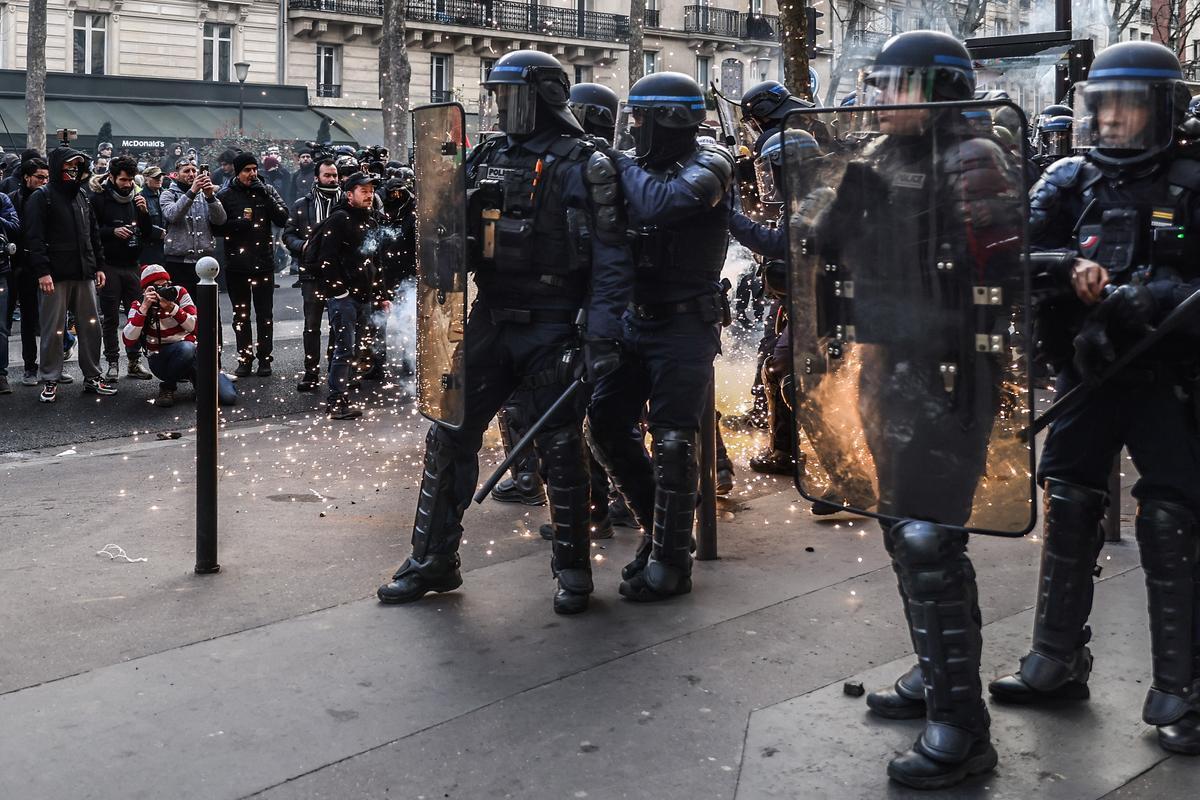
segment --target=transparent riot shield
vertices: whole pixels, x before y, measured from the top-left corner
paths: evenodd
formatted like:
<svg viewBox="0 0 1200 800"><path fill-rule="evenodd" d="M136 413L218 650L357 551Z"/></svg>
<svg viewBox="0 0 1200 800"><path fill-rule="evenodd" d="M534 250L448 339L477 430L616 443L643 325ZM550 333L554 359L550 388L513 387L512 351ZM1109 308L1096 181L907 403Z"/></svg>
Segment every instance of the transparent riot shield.
<svg viewBox="0 0 1200 800"><path fill-rule="evenodd" d="M420 106L412 111L413 121L417 258L416 379L420 412L428 418L454 428L462 425L465 405L464 336L467 308L466 209L465 170L465 112L457 102Z"/></svg>
<svg viewBox="0 0 1200 800"><path fill-rule="evenodd" d="M753 148L757 136L743 120L741 106L719 92L714 84L709 85L715 100L716 110L721 129L721 141L735 157L735 167L736 187L742 212L755 221L761 223L774 216L766 207L759 196L758 186L754 169L755 154Z"/></svg>
<svg viewBox="0 0 1200 800"><path fill-rule="evenodd" d="M1027 206L1021 159L978 123L979 113L1002 108L1025 119L1010 103L975 102L914 106L875 106L792 113L784 127L784 177L789 249L789 325L795 388L793 407L798 434L798 487L803 496L885 519L922 519L981 533L1019 536L1029 531L1034 521L1033 448L1020 435L1032 418L1027 315L1029 290L1026 238ZM820 114L842 135L816 160L789 139L788 132L810 128L813 114Z"/></svg>

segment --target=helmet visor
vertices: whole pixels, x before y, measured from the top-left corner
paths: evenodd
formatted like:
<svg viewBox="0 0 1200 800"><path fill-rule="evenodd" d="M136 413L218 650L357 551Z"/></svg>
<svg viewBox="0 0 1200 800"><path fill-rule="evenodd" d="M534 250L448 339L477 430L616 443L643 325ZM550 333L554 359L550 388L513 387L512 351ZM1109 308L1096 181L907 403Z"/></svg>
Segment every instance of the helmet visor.
<svg viewBox="0 0 1200 800"><path fill-rule="evenodd" d="M528 83L519 84L495 84L489 87L490 92L494 94L498 117L498 127L507 134L519 136L535 132L537 99L536 89Z"/></svg>
<svg viewBox="0 0 1200 800"><path fill-rule="evenodd" d="M775 179L775 175L769 155L761 155L755 158L754 163L759 199L766 203L775 203L782 202L782 197L779 192Z"/></svg>
<svg viewBox="0 0 1200 800"><path fill-rule="evenodd" d="M1081 149L1093 149L1115 159L1133 159L1160 151L1170 145L1173 137L1171 99L1161 85L1137 81L1104 81L1077 85L1075 97L1082 97L1084 102L1077 102L1073 133L1074 147Z"/></svg>
<svg viewBox="0 0 1200 800"><path fill-rule="evenodd" d="M1068 129L1061 129L1049 130L1043 129L1040 133L1040 140L1039 151L1041 155L1056 158L1066 157L1071 154L1072 132Z"/></svg>
<svg viewBox="0 0 1200 800"><path fill-rule="evenodd" d="M573 102L568 104L571 112L582 127L588 131L612 129L616 123L609 108L591 103L577 103Z"/></svg>
<svg viewBox="0 0 1200 800"><path fill-rule="evenodd" d="M649 155L653 139L655 124L653 109L631 106L627 106L622 109L621 117L616 134L619 149L633 149L637 158L643 158Z"/></svg>
<svg viewBox="0 0 1200 800"><path fill-rule="evenodd" d="M879 66L862 70L857 96L861 105L899 105L925 103L932 95L932 73L926 69L892 66Z"/></svg>

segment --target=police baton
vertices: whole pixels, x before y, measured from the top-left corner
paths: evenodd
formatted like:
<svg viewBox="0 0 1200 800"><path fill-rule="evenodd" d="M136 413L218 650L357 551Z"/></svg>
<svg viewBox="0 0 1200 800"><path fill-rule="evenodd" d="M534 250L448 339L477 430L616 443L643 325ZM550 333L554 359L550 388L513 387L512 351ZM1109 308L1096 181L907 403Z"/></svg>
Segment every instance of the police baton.
<svg viewBox="0 0 1200 800"><path fill-rule="evenodd" d="M568 403L581 386L587 382L583 376L574 380L560 396L539 419L535 422L521 439L513 446L504 460L473 497L476 504L481 504L511 466L527 448L532 442L535 436L547 425L550 420L564 405Z"/></svg>
<svg viewBox="0 0 1200 800"><path fill-rule="evenodd" d="M1078 407L1099 387L1107 383L1169 335L1179 329L1200 304L1200 291L1196 291L1175 308L1154 330L1143 337L1118 358L1095 382L1081 383L1067 392L1034 420L1032 424L1020 434L1022 441L1028 441L1065 413Z"/></svg>

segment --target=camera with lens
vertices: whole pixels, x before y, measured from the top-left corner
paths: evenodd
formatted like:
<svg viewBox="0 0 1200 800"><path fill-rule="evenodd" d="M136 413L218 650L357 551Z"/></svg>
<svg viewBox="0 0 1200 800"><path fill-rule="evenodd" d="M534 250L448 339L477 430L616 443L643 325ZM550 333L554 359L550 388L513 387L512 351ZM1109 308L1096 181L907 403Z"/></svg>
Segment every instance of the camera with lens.
<svg viewBox="0 0 1200 800"><path fill-rule="evenodd" d="M6 234L0 231L0 264L6 264L10 263L13 256L17 251L17 246L9 240Z"/></svg>
<svg viewBox="0 0 1200 800"><path fill-rule="evenodd" d="M168 286L154 287L155 292L160 299L172 303L177 302L179 294L179 287L174 285L166 285Z"/></svg>

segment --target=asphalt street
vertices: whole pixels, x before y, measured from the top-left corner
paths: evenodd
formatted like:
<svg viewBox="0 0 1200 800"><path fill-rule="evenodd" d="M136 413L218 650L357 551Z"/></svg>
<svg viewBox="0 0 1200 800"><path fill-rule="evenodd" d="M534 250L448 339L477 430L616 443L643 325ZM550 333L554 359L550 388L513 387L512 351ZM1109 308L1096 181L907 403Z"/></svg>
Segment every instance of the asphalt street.
<svg viewBox="0 0 1200 800"><path fill-rule="evenodd" d="M67 372L76 379L73 384L59 386L59 399L53 406L38 402L39 387L22 387L19 324L15 323L10 345L10 378L14 393L0 397L0 453L29 450L68 449L83 443L187 429L194 425L194 390L187 384L181 384L172 409L158 409L152 402L158 391L158 380L119 379L117 395L103 398L82 394L82 376L76 359L67 364ZM314 394L298 393L295 387L303 368L301 293L291 276L277 279L274 307L276 333L275 337L273 375L267 378L251 377L238 379L239 404L222 409L222 419L229 424L279 416L322 412L327 389L323 383ZM230 321L232 313L227 294L220 294L225 333L222 366L231 373L236 363ZM405 395L399 386L372 386L371 404L394 404ZM127 364L123 350L120 363L123 376Z"/></svg>

